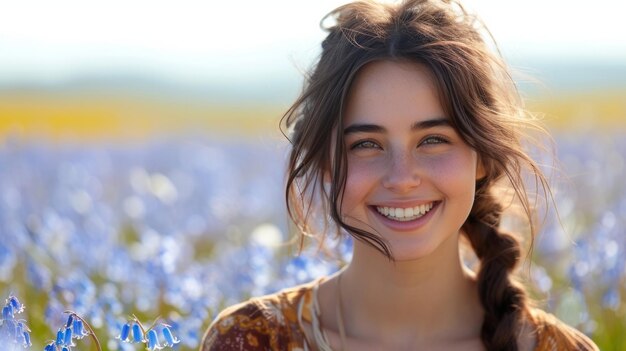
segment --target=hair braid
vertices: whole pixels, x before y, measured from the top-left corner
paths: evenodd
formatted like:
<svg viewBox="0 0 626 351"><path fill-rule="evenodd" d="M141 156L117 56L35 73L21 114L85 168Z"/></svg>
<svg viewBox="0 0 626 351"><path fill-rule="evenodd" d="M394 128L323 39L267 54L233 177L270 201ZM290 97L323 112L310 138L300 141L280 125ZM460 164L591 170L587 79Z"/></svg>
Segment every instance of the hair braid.
<svg viewBox="0 0 626 351"><path fill-rule="evenodd" d="M519 242L513 235L499 231L500 220L503 209L501 204L490 194L485 191L486 187L480 186L477 190L476 202L468 219L464 225L464 231L481 263L477 279L480 299L485 312L481 333L481 338L487 350L493 351L502 350L517 351L517 335L515 331L519 330L523 313L526 307L526 293L515 281L511 274L521 258L521 246Z"/></svg>

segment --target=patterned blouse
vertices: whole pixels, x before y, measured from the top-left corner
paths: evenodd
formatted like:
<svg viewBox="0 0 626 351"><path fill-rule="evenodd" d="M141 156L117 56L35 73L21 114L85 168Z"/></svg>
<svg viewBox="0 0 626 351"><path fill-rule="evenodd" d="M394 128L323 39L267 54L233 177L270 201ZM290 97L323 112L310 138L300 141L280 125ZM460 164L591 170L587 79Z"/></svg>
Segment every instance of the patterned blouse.
<svg viewBox="0 0 626 351"><path fill-rule="evenodd" d="M323 278L307 284L287 289L271 295L251 299L247 301L230 307L221 312L208 329L204 336L200 351L243 350L271 350L304 351L311 350L311 341L306 338L301 326L304 321L314 326L318 323L316 316L318 309L316 297L317 288ZM597 346L582 333L564 324L554 316L538 309L533 309L531 314L536 328L537 351L598 351ZM323 349L331 349L326 345Z"/></svg>

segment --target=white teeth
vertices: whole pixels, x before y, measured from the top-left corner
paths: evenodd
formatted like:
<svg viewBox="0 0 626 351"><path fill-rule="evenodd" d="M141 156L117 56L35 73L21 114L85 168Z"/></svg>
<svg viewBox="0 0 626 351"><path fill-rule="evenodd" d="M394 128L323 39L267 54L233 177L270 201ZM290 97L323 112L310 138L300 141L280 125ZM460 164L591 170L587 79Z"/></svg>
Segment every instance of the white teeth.
<svg viewBox="0 0 626 351"><path fill-rule="evenodd" d="M406 217L410 217L414 216L414 212L413 208L406 208L405 211L405 215Z"/></svg>
<svg viewBox="0 0 626 351"><path fill-rule="evenodd" d="M432 202L427 204L423 204L418 206L406 208L380 207L376 207L377 211L388 218L393 219L399 221L408 221L416 219L426 214L432 208L434 204Z"/></svg>
<svg viewBox="0 0 626 351"><path fill-rule="evenodd" d="M396 208L395 211L395 217L398 218L404 218L404 209L402 208Z"/></svg>

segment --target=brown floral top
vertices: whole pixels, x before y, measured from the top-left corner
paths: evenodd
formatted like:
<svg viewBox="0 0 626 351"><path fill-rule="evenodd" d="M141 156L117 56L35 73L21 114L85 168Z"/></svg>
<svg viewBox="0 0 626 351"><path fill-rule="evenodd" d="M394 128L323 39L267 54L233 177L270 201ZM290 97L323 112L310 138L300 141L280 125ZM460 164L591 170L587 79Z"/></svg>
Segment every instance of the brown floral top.
<svg viewBox="0 0 626 351"><path fill-rule="evenodd" d="M301 326L303 322L314 324L316 302L315 291L322 278L307 284L287 289L271 295L251 299L246 302L229 307L219 314L205 333L200 351L243 350L275 350L298 351L311 350L310 342L306 338ZM597 346L580 332L564 324L552 315L537 309L532 309L533 322L536 328L537 345L535 351L598 351Z"/></svg>

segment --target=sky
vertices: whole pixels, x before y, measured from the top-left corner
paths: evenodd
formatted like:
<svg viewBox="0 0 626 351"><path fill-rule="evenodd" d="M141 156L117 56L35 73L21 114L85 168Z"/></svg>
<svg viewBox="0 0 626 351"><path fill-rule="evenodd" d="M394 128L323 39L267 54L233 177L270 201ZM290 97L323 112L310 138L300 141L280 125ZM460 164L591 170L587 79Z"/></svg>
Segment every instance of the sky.
<svg viewBox="0 0 626 351"><path fill-rule="evenodd" d="M40 1L30 0L11 1L0 0L0 84L25 82L54 83L82 76L97 76L112 73L159 77L188 84L202 84L207 82L231 82L239 85L261 80L269 84L273 81L295 80L312 62L317 53L323 35L318 22L328 11L346 2L342 0L248 0L230 1L196 0L163 1L153 0L111 0L105 1L71 0ZM625 14L626 2L615 0L580 1L576 0L470 0L463 4L483 19L498 42L505 56L516 63L528 60L611 62L626 62Z"/></svg>

